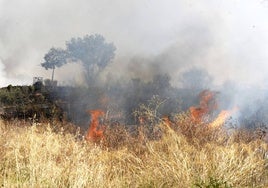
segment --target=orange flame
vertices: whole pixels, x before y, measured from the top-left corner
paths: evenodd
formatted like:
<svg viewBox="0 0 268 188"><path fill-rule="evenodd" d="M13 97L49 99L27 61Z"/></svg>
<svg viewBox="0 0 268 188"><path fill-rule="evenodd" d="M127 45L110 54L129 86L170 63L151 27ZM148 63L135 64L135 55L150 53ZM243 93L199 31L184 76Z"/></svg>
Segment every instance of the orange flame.
<svg viewBox="0 0 268 188"><path fill-rule="evenodd" d="M208 113L207 109L206 109L199 107L195 107L193 106L189 108L192 119L198 122L200 122L202 120L203 116L207 114Z"/></svg>
<svg viewBox="0 0 268 188"><path fill-rule="evenodd" d="M224 124L224 123L227 119L228 118L231 116L231 112L226 110L222 110L224 111L221 111L217 118L212 122L210 124L211 127L215 128L220 126Z"/></svg>
<svg viewBox="0 0 268 188"><path fill-rule="evenodd" d="M231 117L231 116L234 112L238 110L238 108L236 107L232 108L234 109L227 111L229 110L225 110L221 111L217 118L212 122L208 125L210 125L210 127L216 128L222 126L229 117Z"/></svg>
<svg viewBox="0 0 268 188"><path fill-rule="evenodd" d="M209 90L205 90L201 92L199 96L200 98L200 102L198 107L194 106L190 107L189 109L193 120L198 121L198 122L202 121L203 117L208 114L210 113L218 107L215 98L216 92L213 92Z"/></svg>
<svg viewBox="0 0 268 188"><path fill-rule="evenodd" d="M104 129L103 127L99 128L99 117L103 116L106 114L101 110L89 110L88 112L91 116L91 120L88 131L87 130L86 140L96 142L102 140L104 138L103 133Z"/></svg>
<svg viewBox="0 0 268 188"><path fill-rule="evenodd" d="M192 118L195 122L201 122L203 121L205 116L208 115L210 115L213 110L216 110L218 107L215 97L217 93L209 90L205 90L200 93L200 99L199 106L193 106L189 108L190 113ZM236 107L231 110L225 110L221 111L217 118L209 124L209 126L214 128L219 127L224 124L227 119L236 111L239 109Z"/></svg>

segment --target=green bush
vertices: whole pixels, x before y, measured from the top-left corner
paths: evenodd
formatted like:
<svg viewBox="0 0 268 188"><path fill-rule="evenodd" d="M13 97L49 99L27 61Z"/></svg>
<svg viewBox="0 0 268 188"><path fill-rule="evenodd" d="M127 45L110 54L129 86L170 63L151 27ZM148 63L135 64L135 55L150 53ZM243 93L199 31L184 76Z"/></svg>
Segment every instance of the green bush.
<svg viewBox="0 0 268 188"><path fill-rule="evenodd" d="M206 181L201 181L200 183L196 183L195 182L194 187L203 188L229 188L233 187L229 185L226 181L218 179L213 177L209 177L209 179L206 183Z"/></svg>

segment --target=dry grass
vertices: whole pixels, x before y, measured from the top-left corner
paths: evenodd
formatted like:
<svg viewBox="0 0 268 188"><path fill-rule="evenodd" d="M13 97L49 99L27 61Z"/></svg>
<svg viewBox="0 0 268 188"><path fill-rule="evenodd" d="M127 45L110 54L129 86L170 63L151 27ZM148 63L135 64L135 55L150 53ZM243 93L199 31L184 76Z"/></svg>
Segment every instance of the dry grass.
<svg viewBox="0 0 268 188"><path fill-rule="evenodd" d="M180 115L174 124L174 130L160 124L162 139L149 140L144 138L142 131L137 136L131 136L121 127L110 128L106 134L106 139L102 145L97 145L85 142L79 135L63 131L55 131L47 124L34 124L21 126L19 122L12 122L8 124L0 123L0 186L7 187L183 187L195 187L194 184L205 187L212 178L221 186L246 187L268 187L268 160L264 155L268 150L267 144L258 139L243 141L243 135L238 138L239 132L230 136L223 131L215 130L209 130L205 127L188 130L187 126L197 126L188 120L186 115Z"/></svg>

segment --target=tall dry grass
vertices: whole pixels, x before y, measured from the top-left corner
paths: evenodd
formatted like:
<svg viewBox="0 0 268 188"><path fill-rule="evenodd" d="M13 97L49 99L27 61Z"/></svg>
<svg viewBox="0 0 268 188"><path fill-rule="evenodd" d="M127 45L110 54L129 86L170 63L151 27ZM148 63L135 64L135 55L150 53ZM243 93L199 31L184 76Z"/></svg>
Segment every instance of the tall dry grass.
<svg viewBox="0 0 268 188"><path fill-rule="evenodd" d="M208 131L207 127L202 128L198 127L188 120L185 114L176 119L173 130L163 123L158 126L161 131L161 138L153 139L146 139L146 135L141 131L133 137L121 127L111 128L106 133L107 138L101 145L85 142L79 134L74 134L61 128L54 131L53 125L45 124L27 124L22 126L21 122L0 123L0 185L4 187L183 187L204 187L208 184L212 186L211 179L222 187L268 187L268 160L265 156L268 150L267 144L259 139L252 139L245 142L243 138L238 138L239 133L229 135L223 131L215 130ZM196 127L189 132L187 125Z"/></svg>

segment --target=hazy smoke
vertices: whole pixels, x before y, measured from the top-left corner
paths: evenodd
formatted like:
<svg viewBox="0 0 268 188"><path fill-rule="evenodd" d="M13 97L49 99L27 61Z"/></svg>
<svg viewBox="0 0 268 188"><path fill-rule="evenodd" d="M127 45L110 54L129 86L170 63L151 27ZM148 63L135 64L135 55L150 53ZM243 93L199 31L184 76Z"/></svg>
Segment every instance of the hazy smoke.
<svg viewBox="0 0 268 188"><path fill-rule="evenodd" d="M128 2L121 0L116 0L112 4L107 0L98 1L94 0L87 1L83 0L73 1L41 1L27 0L17 1L1 0L0 39L0 56L4 65L5 75L11 85L14 80L20 80L22 84L31 84L32 76L39 76L50 77L50 72L43 69L40 65L43 61L44 54L53 46L62 47L66 41L73 37L80 37L86 34L100 33L109 41L114 42L117 48L117 56L111 69L120 67L122 76L139 74L149 78L155 72L168 72L172 77L172 82L176 83L179 74L182 70L196 66L205 68L214 78L216 85L229 79L245 84L256 84L261 85L266 77L265 71L268 57L266 52L268 36L266 31L268 27L265 21L268 15L267 4L262 1L229 2L218 0L208 3L204 1L187 1L183 0L177 1L171 0L154 2L150 0L145 1L141 0ZM63 82L66 78L60 74L64 71L59 70L55 78Z"/></svg>
<svg viewBox="0 0 268 188"><path fill-rule="evenodd" d="M0 81L0 85L6 85L6 78L4 77L6 77L4 68L4 64L2 62L0 58L0 74L1 76Z"/></svg>
<svg viewBox="0 0 268 188"><path fill-rule="evenodd" d="M152 81L156 75L169 74L171 86L182 87L182 74L195 68L203 70L211 76L211 83L207 87L227 92L223 96L224 100L222 106L229 107L237 104L241 106L247 104L248 100L252 101L263 100L267 95L266 75L268 56L267 52L268 44L268 26L266 22L268 15L268 7L266 1L228 1L216 0L212 2L188 0L161 0L157 1L147 0L126 1L122 0L116 0L112 3L108 0L85 0L69 1L61 0L55 1L49 0L45 1L25 0L18 1L0 0L0 76L1 80L0 86L5 86L9 84L31 84L33 76L51 77L51 73L40 66L45 55L51 47L64 47L65 43L73 37L82 37L87 34L102 34L108 42L113 42L117 48L115 60L108 66L103 75L103 80L114 81L118 79L127 80L134 78L140 78L145 81ZM55 79L61 82L82 84L83 80L81 67L69 65L55 70ZM254 113L258 109L254 106Z"/></svg>

